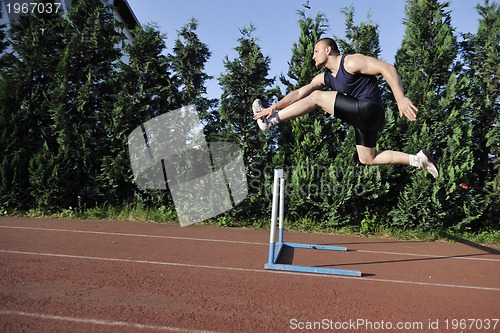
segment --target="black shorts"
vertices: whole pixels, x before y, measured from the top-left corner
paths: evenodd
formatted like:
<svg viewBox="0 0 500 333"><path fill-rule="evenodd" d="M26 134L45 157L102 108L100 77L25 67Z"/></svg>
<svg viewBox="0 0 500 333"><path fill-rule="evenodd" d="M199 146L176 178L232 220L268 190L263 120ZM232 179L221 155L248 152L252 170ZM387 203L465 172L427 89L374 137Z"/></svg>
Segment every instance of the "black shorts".
<svg viewBox="0 0 500 333"><path fill-rule="evenodd" d="M385 112L382 106L365 101L361 101L353 97L337 93L336 100L334 106L334 115L351 125L355 128L355 135L356 145L361 145L370 148L375 148L378 137L378 132L381 131L385 123Z"/></svg>

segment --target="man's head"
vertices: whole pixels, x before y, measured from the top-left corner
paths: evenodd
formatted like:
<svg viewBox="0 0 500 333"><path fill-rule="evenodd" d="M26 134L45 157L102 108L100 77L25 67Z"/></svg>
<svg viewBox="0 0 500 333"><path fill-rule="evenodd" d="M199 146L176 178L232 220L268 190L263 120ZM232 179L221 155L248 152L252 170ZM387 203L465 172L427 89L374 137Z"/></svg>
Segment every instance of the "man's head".
<svg viewBox="0 0 500 333"><path fill-rule="evenodd" d="M331 38L321 38L316 44L314 48L313 61L314 59L316 67L322 67L326 65L328 58L328 56L333 55L339 55L340 53L339 49L336 42Z"/></svg>

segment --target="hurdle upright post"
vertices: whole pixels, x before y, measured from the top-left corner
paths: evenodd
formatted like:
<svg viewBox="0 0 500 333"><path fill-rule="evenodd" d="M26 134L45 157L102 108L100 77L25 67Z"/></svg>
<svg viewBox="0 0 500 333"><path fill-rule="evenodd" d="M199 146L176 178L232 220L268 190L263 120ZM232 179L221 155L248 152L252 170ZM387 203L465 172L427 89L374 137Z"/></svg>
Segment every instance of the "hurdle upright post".
<svg viewBox="0 0 500 333"><path fill-rule="evenodd" d="M278 242L283 244L284 240L284 221L285 199L285 181L286 175L282 169L279 169L279 223L279 227Z"/></svg>
<svg viewBox="0 0 500 333"><path fill-rule="evenodd" d="M276 226L278 211L278 204L280 189L279 190L280 183L280 179L281 169L277 168L274 171L273 195L272 200L272 208L270 236L269 249L269 257L268 264L273 264L275 261L276 230ZM281 220L280 223L281 225Z"/></svg>
<svg viewBox="0 0 500 333"><path fill-rule="evenodd" d="M296 248L320 250L343 251L347 251L347 247L325 245L294 243L288 243L284 242L284 221L285 199L285 181L286 175L281 168L275 168L274 173L273 194L271 212L271 223L268 262L264 265L266 269L286 271L310 273L327 274L354 276L361 276L362 272L355 270L348 270L322 267L302 266L290 264L282 264L278 263L281 252L284 248ZM279 219L278 242L276 242L276 235L277 221Z"/></svg>

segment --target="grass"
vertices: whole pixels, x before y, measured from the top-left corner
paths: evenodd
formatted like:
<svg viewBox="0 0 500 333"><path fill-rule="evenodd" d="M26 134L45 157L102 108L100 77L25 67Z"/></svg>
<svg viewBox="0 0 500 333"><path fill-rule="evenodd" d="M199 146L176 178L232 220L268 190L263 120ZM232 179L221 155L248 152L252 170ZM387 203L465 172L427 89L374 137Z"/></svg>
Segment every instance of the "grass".
<svg viewBox="0 0 500 333"><path fill-rule="evenodd" d="M336 227L322 225L313 220L304 218L294 222L286 221L287 229L296 231L326 233L337 235L354 235L368 237L378 237L405 240L438 241L496 245L500 244L500 230L485 230L477 232L463 231L452 229L430 231L416 230L406 230L384 226L373 226L371 223L369 227L363 223L359 226ZM127 205L120 207L105 205L101 207L81 209L70 208L57 213L49 213L38 210L31 210L27 212L11 212L11 215L17 215L37 217L107 220L113 219L133 221L139 221L161 223L177 223L176 211L166 207L154 208L149 208L139 205ZM258 229L265 229L269 227L268 219L241 220L225 214L201 223L202 224L224 227L242 227ZM0 215L7 215L7 212L2 212Z"/></svg>
<svg viewBox="0 0 500 333"><path fill-rule="evenodd" d="M33 217L61 218L84 219L100 220L113 219L134 221L155 222L157 223L172 222L177 220L176 212L166 207L154 208L148 208L141 205L129 205L118 207L109 205L105 205L101 207L79 209L70 207L59 212L48 212L41 210L30 210L26 212L12 212L8 215L17 215ZM1 215L7 215L7 212L3 212Z"/></svg>

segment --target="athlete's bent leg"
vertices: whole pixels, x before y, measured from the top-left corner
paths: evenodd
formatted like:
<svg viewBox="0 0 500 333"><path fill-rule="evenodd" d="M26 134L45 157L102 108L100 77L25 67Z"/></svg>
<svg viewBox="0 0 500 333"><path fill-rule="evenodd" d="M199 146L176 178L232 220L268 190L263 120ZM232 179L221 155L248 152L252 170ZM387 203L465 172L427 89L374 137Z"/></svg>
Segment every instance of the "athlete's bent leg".
<svg viewBox="0 0 500 333"><path fill-rule="evenodd" d="M360 145L356 145L358 155L359 159L362 164L371 166L376 165L398 164L409 165L428 171L436 179L439 175L437 164L429 153L424 150L422 150L414 156L403 152L387 150L385 151L376 152L375 148L371 148Z"/></svg>
<svg viewBox="0 0 500 333"><path fill-rule="evenodd" d="M388 150L376 152L375 148L370 148L360 145L356 145L359 160L362 164L367 165L375 165L398 164L403 164L410 165L410 155L402 152Z"/></svg>
<svg viewBox="0 0 500 333"><path fill-rule="evenodd" d="M317 109L317 108L321 108L325 111L333 115L334 115L334 108L337 92L333 91L325 91L315 90L308 96L298 101L279 111L278 115L280 122L292 119L309 113Z"/></svg>

